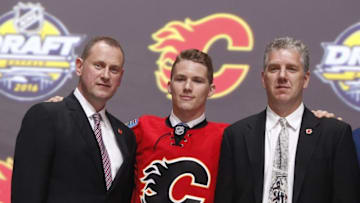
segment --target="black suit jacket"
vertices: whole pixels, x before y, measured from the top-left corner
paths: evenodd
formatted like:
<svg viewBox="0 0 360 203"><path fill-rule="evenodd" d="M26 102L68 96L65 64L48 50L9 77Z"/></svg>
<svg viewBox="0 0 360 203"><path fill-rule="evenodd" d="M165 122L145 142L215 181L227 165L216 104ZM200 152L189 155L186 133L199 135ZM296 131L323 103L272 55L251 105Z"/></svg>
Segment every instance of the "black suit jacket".
<svg viewBox="0 0 360 203"><path fill-rule="evenodd" d="M294 182L293 189L293 203L359 203L360 185L360 170L357 164L356 154L351 132L351 127L346 123L333 119L323 118L319 119L314 116L309 110L305 108L301 125L299 138L296 152ZM260 113L241 120L230 126L225 130L222 144L217 184L215 198L215 203L261 203L263 195L264 171L265 128L266 116L266 110ZM312 129L312 134L306 134L306 129Z"/></svg>
<svg viewBox="0 0 360 203"><path fill-rule="evenodd" d="M12 191L11 198L13 203L104 203L117 202L115 203L130 202L133 185L133 168L135 160L136 145L135 138L131 130L110 114L106 113L112 126L116 139L124 160L112 184L111 188L107 192L106 188L101 156L100 151L94 133L82 108L75 96L72 93L61 102L55 103L43 103L37 104L30 108L23 120L16 142L13 173L12 180Z"/></svg>

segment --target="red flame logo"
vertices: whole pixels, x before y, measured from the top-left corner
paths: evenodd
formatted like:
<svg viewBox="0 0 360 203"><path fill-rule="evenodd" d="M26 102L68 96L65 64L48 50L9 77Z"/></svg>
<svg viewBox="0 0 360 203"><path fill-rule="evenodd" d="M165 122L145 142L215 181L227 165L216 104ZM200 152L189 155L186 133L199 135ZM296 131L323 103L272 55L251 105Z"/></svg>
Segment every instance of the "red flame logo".
<svg viewBox="0 0 360 203"><path fill-rule="evenodd" d="M5 161L0 160L0 203L10 203L11 185L11 181L13 165L13 159L11 158L7 158L7 160Z"/></svg>
<svg viewBox="0 0 360 203"><path fill-rule="evenodd" d="M194 48L207 52L214 43L220 39L225 39L228 44L227 49L230 51L252 51L254 42L252 32L248 24L242 19L235 15L223 13L219 13L208 16L196 21L186 18L184 22L178 21L171 21L162 28L153 34L152 36L156 43L149 46L150 50L161 53L157 61L158 68L155 72L155 74L157 85L161 91L167 93L167 84L170 79L171 67L176 57L182 50ZM217 98L222 97L230 93L238 86L239 86L248 73L249 68L249 64L228 64L224 63L217 72L214 73L214 83L216 86L216 90L212 98Z"/></svg>

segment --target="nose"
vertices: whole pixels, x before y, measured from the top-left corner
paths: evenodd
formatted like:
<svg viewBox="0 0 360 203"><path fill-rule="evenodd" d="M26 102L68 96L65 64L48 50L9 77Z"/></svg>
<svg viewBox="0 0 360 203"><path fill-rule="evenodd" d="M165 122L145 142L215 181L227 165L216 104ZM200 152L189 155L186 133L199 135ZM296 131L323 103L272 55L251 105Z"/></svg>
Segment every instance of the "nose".
<svg viewBox="0 0 360 203"><path fill-rule="evenodd" d="M184 85L184 92L188 92L192 90L192 83L190 79L186 80L186 81Z"/></svg>
<svg viewBox="0 0 360 203"><path fill-rule="evenodd" d="M282 67L279 72L278 81L280 83L286 83L287 81L287 75L286 68Z"/></svg>
<svg viewBox="0 0 360 203"><path fill-rule="evenodd" d="M283 66L280 70L279 74L280 78L285 78L286 76L286 70Z"/></svg>
<svg viewBox="0 0 360 203"><path fill-rule="evenodd" d="M107 67L103 69L101 77L103 78L101 79L108 80L109 80L110 76L110 71L109 67Z"/></svg>

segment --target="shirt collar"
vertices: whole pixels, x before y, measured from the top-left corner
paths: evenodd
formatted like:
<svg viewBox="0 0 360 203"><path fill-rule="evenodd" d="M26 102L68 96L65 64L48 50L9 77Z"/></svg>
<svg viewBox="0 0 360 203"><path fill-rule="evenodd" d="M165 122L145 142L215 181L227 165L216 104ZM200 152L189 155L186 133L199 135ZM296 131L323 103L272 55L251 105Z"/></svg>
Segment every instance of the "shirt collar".
<svg viewBox="0 0 360 203"><path fill-rule="evenodd" d="M292 129L296 131L300 127L304 110L304 105L302 102L297 109L286 117L285 118L288 124ZM267 106L266 111L266 129L271 129L275 127L279 122L280 116L275 113L269 106Z"/></svg>
<svg viewBox="0 0 360 203"><path fill-rule="evenodd" d="M191 121L184 123L190 127L188 128L192 128L198 124L204 121L205 119L205 114L204 112L201 116ZM183 123L173 112L172 110L171 113L169 117L170 122L172 127L173 127L180 123Z"/></svg>
<svg viewBox="0 0 360 203"><path fill-rule="evenodd" d="M74 92L75 97L77 98L85 113L87 117L92 119L93 114L97 113L96 112L95 108L90 104L79 90L77 87ZM98 112L102 117L103 118L105 118L105 107Z"/></svg>

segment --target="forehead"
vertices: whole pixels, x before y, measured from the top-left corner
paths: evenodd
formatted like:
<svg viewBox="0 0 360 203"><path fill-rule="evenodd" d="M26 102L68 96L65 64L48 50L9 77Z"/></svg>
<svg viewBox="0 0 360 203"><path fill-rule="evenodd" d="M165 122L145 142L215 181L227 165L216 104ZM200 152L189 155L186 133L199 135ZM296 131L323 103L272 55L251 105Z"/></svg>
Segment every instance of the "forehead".
<svg viewBox="0 0 360 203"><path fill-rule="evenodd" d="M88 57L87 58L87 59L96 60L106 61L117 64L122 64L123 62L123 54L120 48L108 45L108 44L102 41L96 43L90 48Z"/></svg>
<svg viewBox="0 0 360 203"><path fill-rule="evenodd" d="M279 63L283 64L284 63L297 64L301 64L301 56L299 52L295 49L291 48L289 49L276 49L269 52L268 57L268 65L271 64L275 64Z"/></svg>
<svg viewBox="0 0 360 203"><path fill-rule="evenodd" d="M176 64L174 68L174 75L184 75L188 76L207 77L207 70L206 66L200 63L194 62L190 60L182 60Z"/></svg>

